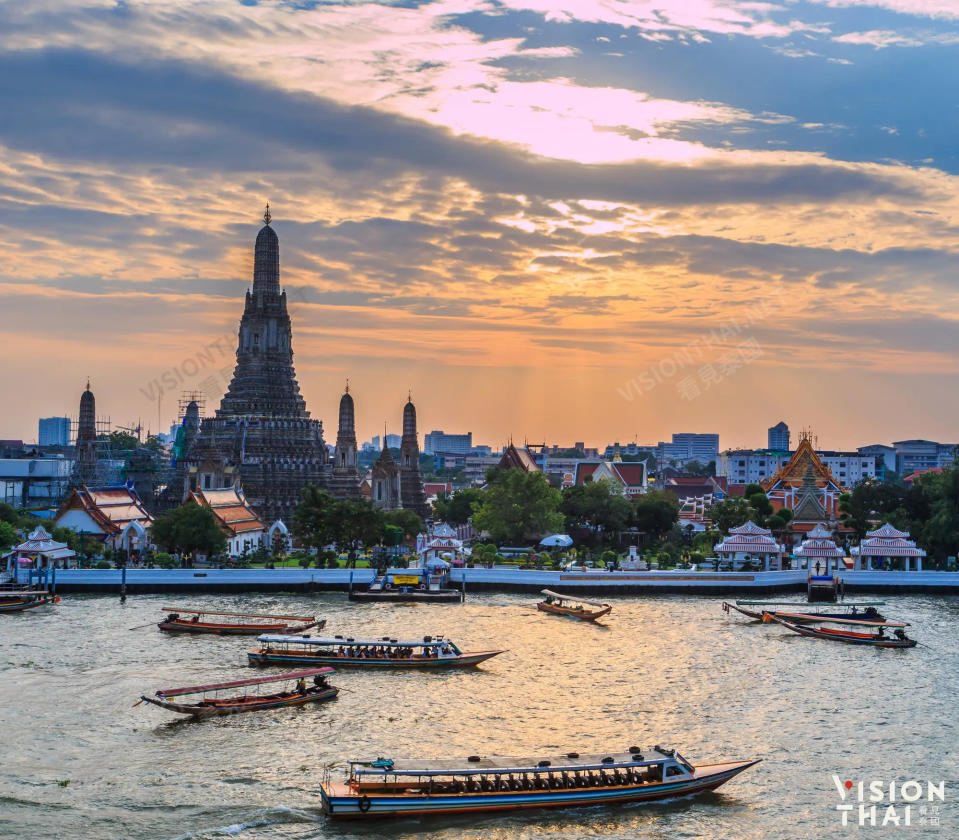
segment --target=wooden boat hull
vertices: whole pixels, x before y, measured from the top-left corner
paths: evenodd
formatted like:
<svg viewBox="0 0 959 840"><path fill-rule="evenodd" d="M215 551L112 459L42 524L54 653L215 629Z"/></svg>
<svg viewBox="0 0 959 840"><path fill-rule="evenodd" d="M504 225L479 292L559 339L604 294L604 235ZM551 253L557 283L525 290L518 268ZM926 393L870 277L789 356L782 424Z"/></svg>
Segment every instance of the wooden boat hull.
<svg viewBox="0 0 959 840"><path fill-rule="evenodd" d="M244 702L220 701L215 705L187 704L143 696L142 700L170 711L199 718L228 715L237 713L303 706L312 703L335 699L340 689L331 686L320 691L312 691L305 694L290 694L283 697L264 698L260 703L254 700Z"/></svg>
<svg viewBox="0 0 959 840"><path fill-rule="evenodd" d="M249 663L255 665L285 665L289 664L310 665L329 665L337 668L350 667L381 669L424 669L470 667L475 666L503 652L499 650L470 653L465 653L455 657L370 658L356 657L342 657L308 653L272 651L268 653L259 648L248 652Z"/></svg>
<svg viewBox="0 0 959 840"><path fill-rule="evenodd" d="M872 634L860 633L799 625L771 616L771 620L800 635L850 644L862 645L885 648L910 648L916 646L917 641L912 639L905 639L887 638L881 639Z"/></svg>
<svg viewBox="0 0 959 840"><path fill-rule="evenodd" d="M589 612L542 602L539 602L536 607L541 611L552 614L566 616L586 621L595 621L604 616L610 613L612 609L611 605L599 610Z"/></svg>
<svg viewBox="0 0 959 840"><path fill-rule="evenodd" d="M385 603L404 602L447 603L458 603L462 601L463 595L461 591L453 589L429 590L417 590L403 591L396 589L382 591L372 591L368 590L349 592L349 600L357 602Z"/></svg>
<svg viewBox="0 0 959 840"><path fill-rule="evenodd" d="M12 599L0 597L0 613L10 613L26 611L33 608L50 604L55 604L60 602L60 597L55 595L38 598L32 598L28 600L16 599Z"/></svg>
<svg viewBox="0 0 959 840"><path fill-rule="evenodd" d="M700 766L689 776L648 784L617 785L592 788L578 788L525 791L460 793L456 794L429 794L425 792L360 792L345 784L330 783L321 785L322 809L332 819L407 818L413 816L523 810L533 808L556 808L659 801L689 796L715 789L757 762L749 761Z"/></svg>
<svg viewBox="0 0 959 840"><path fill-rule="evenodd" d="M322 629L326 623L326 619L302 625L276 624L231 624L207 622L191 622L180 619L175 621L160 621L157 626L161 631L183 633L226 635L260 635L266 633L282 633L297 634L312 628Z"/></svg>

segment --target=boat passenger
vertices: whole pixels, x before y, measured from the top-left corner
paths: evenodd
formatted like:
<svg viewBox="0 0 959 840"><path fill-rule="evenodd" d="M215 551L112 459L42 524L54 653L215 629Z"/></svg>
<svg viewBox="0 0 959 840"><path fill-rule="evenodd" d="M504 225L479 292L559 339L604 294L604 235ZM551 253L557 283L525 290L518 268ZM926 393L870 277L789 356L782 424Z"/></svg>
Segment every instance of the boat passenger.
<svg viewBox="0 0 959 840"><path fill-rule="evenodd" d="M198 623L199 621L199 615L195 615L190 619L191 623Z"/></svg>
<svg viewBox="0 0 959 840"><path fill-rule="evenodd" d="M318 674L313 677L313 682L314 686L318 689L324 689L328 687L328 685L325 675Z"/></svg>
<svg viewBox="0 0 959 840"><path fill-rule="evenodd" d="M877 632L875 638L878 640L886 640L887 637L885 636L883 627L880 627Z"/></svg>
<svg viewBox="0 0 959 840"><path fill-rule="evenodd" d="M296 693L303 695L307 694L307 689L305 679L301 678L297 682L295 687Z"/></svg>
<svg viewBox="0 0 959 840"><path fill-rule="evenodd" d="M894 631L894 635L901 641L906 641L907 637L903 629L902 628L898 628Z"/></svg>

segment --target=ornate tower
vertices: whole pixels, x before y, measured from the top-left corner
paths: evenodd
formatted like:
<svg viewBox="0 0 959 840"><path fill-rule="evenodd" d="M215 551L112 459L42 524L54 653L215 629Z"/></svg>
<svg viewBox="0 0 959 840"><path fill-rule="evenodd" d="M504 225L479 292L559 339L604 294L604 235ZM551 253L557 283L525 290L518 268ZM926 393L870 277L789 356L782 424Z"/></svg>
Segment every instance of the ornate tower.
<svg viewBox="0 0 959 840"><path fill-rule="evenodd" d="M401 476L401 507L412 510L425 519L429 514L419 466L419 451L415 408L410 396L404 408L403 421L403 432L401 444L400 472Z"/></svg>
<svg viewBox="0 0 959 840"><path fill-rule="evenodd" d="M340 401L338 430L333 459L333 466L329 489L337 499L360 498L360 482L357 470L357 444L355 430L354 402L347 383L346 389Z"/></svg>
<svg viewBox="0 0 959 840"><path fill-rule="evenodd" d="M328 486L330 467L320 421L311 419L298 385L293 364L291 320L287 310L287 299L279 284L279 246L268 205L255 243L253 288L247 292L240 325L235 369L228 389L214 417L204 419L194 445L186 456L196 488L207 489L232 485L239 481L248 501L264 521L290 520L305 485Z"/></svg>
<svg viewBox="0 0 959 840"><path fill-rule="evenodd" d="M96 416L95 399L88 379L86 387L80 398L75 453L74 479L73 483L77 486L89 483L93 484L96 475L98 460L96 446Z"/></svg>
<svg viewBox="0 0 959 840"><path fill-rule="evenodd" d="M386 436L384 432L384 445L380 455L371 468L371 502L375 508L388 511L402 508L401 489L401 471L392 456L386 444Z"/></svg>

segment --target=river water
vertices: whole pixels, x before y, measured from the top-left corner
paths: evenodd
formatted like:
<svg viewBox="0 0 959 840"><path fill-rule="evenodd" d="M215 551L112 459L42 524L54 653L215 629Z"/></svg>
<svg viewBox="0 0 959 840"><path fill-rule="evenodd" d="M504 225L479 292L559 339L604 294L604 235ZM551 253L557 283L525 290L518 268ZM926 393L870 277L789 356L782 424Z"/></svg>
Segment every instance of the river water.
<svg viewBox="0 0 959 840"><path fill-rule="evenodd" d="M441 840L505 840L509 838L800 838L933 836L959 838L957 599L913 596L894 599L884 612L914 624L911 632L923 645L906 651L866 649L809 639L722 613L719 599L683 597L617 599L604 627L538 613L531 595L472 595L464 605L350 605L342 594L319 596L136 596L122 606L114 596L68 596L58 605L0 619L0 837L43 838L306 840L310 838L420 837ZM605 752L654 743L677 747L692 762L760 758L764 761L713 793L669 803L362 825L328 823L319 811L318 788L324 769L354 757ZM164 688L249 677L245 654L254 639L170 636L152 627L129 629L159 619L161 606L170 602L197 608L324 615L329 633L407 636L446 634L464 650L509 649L476 670L424 673L341 671L332 681L343 689L337 700L310 708L247 714L192 723L148 704L132 707L140 695ZM841 827L834 773L842 780L946 781L945 802L915 802L909 827Z"/></svg>

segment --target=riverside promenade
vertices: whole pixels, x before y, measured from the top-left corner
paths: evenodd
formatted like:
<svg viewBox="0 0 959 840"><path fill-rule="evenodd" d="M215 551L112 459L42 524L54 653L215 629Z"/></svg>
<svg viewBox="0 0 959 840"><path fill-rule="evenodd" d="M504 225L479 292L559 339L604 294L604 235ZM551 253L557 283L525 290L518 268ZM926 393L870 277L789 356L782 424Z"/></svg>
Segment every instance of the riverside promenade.
<svg viewBox="0 0 959 840"><path fill-rule="evenodd" d="M745 596L806 591L807 575L805 570L759 572L665 571L576 572L523 570L508 568L458 568L451 571L452 585L470 592L537 592L545 587L572 593L613 596L639 594L741 595ZM375 576L372 569L197 569L57 569L52 581L58 593L119 594L124 583L128 595L183 592L211 593L344 591L366 588ZM901 593L959 594L959 572L845 571L840 573L847 594L872 592L890 595ZM42 579L19 572L20 583L42 585L51 583L51 578Z"/></svg>

